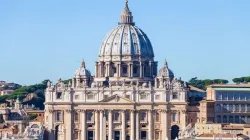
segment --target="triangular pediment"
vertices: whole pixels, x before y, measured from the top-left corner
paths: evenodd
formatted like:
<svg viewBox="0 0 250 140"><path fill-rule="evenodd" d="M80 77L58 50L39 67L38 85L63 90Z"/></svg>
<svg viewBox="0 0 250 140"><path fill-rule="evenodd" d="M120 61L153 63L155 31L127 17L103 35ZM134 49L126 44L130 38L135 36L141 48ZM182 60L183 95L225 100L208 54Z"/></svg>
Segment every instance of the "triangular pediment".
<svg viewBox="0 0 250 140"><path fill-rule="evenodd" d="M101 102L106 103L134 103L134 102L126 98L122 97L121 97L118 95L114 95L110 97L101 101Z"/></svg>

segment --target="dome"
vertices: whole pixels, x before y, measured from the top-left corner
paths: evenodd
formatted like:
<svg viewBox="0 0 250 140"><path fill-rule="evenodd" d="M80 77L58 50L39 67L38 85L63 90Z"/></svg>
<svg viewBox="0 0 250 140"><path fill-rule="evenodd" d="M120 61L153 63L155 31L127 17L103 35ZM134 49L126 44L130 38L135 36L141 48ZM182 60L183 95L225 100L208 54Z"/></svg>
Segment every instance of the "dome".
<svg viewBox="0 0 250 140"><path fill-rule="evenodd" d="M132 13L129 9L128 7L128 3L126 1L126 6L122 12L121 15L121 20L118 26L109 32L102 43L101 46L99 53L99 57L114 56L131 56L135 58L140 56L141 57L146 58L153 59L154 55L152 45L149 39L145 33L139 28L134 24L133 19Z"/></svg>
<svg viewBox="0 0 250 140"><path fill-rule="evenodd" d="M74 77L79 78L86 78L91 77L91 75L90 71L86 69L85 64L85 63L86 62L82 61L80 68L77 69L75 73Z"/></svg>
<svg viewBox="0 0 250 140"><path fill-rule="evenodd" d="M172 79L174 78L174 72L173 74L172 70L169 69L167 63L165 59L163 67L160 69L157 75L159 77L168 77Z"/></svg>

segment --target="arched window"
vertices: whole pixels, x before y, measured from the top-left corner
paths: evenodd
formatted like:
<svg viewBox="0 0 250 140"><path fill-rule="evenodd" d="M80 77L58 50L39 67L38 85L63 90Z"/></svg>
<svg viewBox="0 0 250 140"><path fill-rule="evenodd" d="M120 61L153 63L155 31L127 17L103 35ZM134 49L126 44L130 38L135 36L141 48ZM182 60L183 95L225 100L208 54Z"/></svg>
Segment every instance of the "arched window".
<svg viewBox="0 0 250 140"><path fill-rule="evenodd" d="M232 101L233 99L233 93L228 93L228 100Z"/></svg>
<svg viewBox="0 0 250 140"><path fill-rule="evenodd" d="M228 107L229 112L233 112L233 104L229 104L229 109Z"/></svg>
<svg viewBox="0 0 250 140"><path fill-rule="evenodd" d="M229 123L234 123L233 118L233 116L229 116Z"/></svg>
<svg viewBox="0 0 250 140"><path fill-rule="evenodd" d="M87 120L89 121L93 121L94 120L93 116L93 112L88 112L87 115Z"/></svg>
<svg viewBox="0 0 250 140"><path fill-rule="evenodd" d="M160 122L160 116L159 112L156 112L155 115L155 120L156 122Z"/></svg>
<svg viewBox="0 0 250 140"><path fill-rule="evenodd" d="M221 112L221 104L216 104L216 110L217 112Z"/></svg>
<svg viewBox="0 0 250 140"><path fill-rule="evenodd" d="M227 93L222 93L222 100L227 100Z"/></svg>
<svg viewBox="0 0 250 140"><path fill-rule="evenodd" d="M247 122L249 125L250 121L250 116L247 116Z"/></svg>
<svg viewBox="0 0 250 140"><path fill-rule="evenodd" d="M227 116L224 115L223 118L223 123L227 123Z"/></svg>
<svg viewBox="0 0 250 140"><path fill-rule="evenodd" d="M221 123L221 116L219 114L217 117L217 123Z"/></svg>
<svg viewBox="0 0 250 140"><path fill-rule="evenodd" d="M239 116L235 116L235 123L240 123L240 121Z"/></svg>
<svg viewBox="0 0 250 140"><path fill-rule="evenodd" d="M247 112L250 112L250 104L247 104Z"/></svg>
<svg viewBox="0 0 250 140"><path fill-rule="evenodd" d="M240 120L241 118L241 122L239 123L244 124L246 123L246 119L245 116L241 116Z"/></svg>
<svg viewBox="0 0 250 140"><path fill-rule="evenodd" d="M74 130L74 139L77 140L79 139L79 130Z"/></svg>
<svg viewBox="0 0 250 140"><path fill-rule="evenodd" d="M79 115L76 111L74 116L75 122L78 122L79 120Z"/></svg>
<svg viewBox="0 0 250 140"><path fill-rule="evenodd" d="M239 93L234 93L234 100L238 101L239 99Z"/></svg>
<svg viewBox="0 0 250 140"><path fill-rule="evenodd" d="M223 104L223 112L227 112L228 111L227 106L227 104Z"/></svg>
<svg viewBox="0 0 250 140"><path fill-rule="evenodd" d="M235 104L234 112L239 112L239 104Z"/></svg>
<svg viewBox="0 0 250 140"><path fill-rule="evenodd" d="M245 108L245 104L241 104L240 107L241 112L245 112L246 111Z"/></svg>
<svg viewBox="0 0 250 140"><path fill-rule="evenodd" d="M178 120L178 116L177 112L174 112L173 115L173 122L177 122Z"/></svg>

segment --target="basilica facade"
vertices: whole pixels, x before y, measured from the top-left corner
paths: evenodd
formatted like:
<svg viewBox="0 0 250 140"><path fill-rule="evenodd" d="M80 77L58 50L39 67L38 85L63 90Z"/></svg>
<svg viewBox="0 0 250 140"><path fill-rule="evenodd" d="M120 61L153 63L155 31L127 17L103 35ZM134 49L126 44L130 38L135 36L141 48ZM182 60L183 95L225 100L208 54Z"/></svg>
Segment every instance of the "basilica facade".
<svg viewBox="0 0 250 140"><path fill-rule="evenodd" d="M48 139L51 140L166 140L175 139L181 131L185 129L187 125L187 95L188 89L186 83L176 79L173 72L170 70L166 61L161 66L158 72L158 63L154 59L154 53L152 44L146 34L134 24L132 13L129 8L127 1L125 7L121 14L120 21L117 27L109 32L102 43L95 66L95 74L91 76L91 72L87 69L84 60L74 74L71 82L64 84L60 78L55 84L49 82L45 94L46 98L45 105L45 126L48 132Z"/></svg>

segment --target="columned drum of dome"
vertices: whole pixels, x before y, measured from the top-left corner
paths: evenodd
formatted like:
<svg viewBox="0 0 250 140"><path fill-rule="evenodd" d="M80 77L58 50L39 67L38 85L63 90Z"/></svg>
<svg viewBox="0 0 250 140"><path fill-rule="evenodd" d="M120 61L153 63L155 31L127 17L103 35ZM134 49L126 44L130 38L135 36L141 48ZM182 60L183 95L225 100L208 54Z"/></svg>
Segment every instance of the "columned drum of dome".
<svg viewBox="0 0 250 140"><path fill-rule="evenodd" d="M157 74L157 62L154 61L154 53L152 45L149 39L145 33L141 29L137 27L133 21L133 17L131 12L128 6L128 1L124 9L121 14L120 20L121 20L117 27L112 30L106 36L101 45L98 62L96 64L96 68L95 81L104 81L108 76L110 81L118 81L124 79L127 81L152 81L154 76Z"/></svg>

